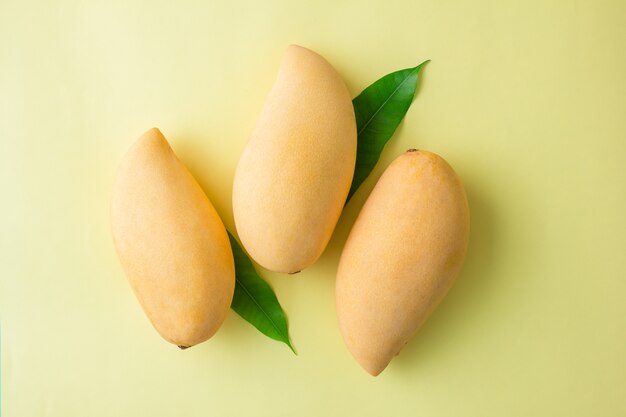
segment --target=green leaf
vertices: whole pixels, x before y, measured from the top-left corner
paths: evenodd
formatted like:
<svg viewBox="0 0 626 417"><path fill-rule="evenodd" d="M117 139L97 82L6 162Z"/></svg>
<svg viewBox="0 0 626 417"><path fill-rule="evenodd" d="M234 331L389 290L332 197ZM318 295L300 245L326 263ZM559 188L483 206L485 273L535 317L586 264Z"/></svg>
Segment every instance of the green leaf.
<svg viewBox="0 0 626 417"><path fill-rule="evenodd" d="M235 238L228 232L235 262L235 268L236 282L233 300L231 306L234 311L264 334L273 339L285 343L292 351L296 353L290 341L286 316L274 292L267 282L257 273L252 263Z"/></svg>
<svg viewBox="0 0 626 417"><path fill-rule="evenodd" d="M346 202L347 203L358 188L371 172L379 159L384 147L393 134L404 117L413 100L417 85L418 76L422 67L429 61L426 61L415 67L393 72L381 78L369 86L353 100L357 126L357 154L355 172L349 193Z"/></svg>

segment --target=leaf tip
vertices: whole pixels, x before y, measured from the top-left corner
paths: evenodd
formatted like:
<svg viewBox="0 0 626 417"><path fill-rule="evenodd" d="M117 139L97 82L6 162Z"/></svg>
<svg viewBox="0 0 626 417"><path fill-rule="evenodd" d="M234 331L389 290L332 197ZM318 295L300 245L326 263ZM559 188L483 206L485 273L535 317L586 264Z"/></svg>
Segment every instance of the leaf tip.
<svg viewBox="0 0 626 417"><path fill-rule="evenodd" d="M290 349L294 354L295 355L297 356L298 354L293 345L289 337L287 337L287 340L284 340L283 343L285 343Z"/></svg>
<svg viewBox="0 0 626 417"><path fill-rule="evenodd" d="M428 63L431 62L431 59L427 59L415 67L415 69L419 72L422 68L424 66Z"/></svg>

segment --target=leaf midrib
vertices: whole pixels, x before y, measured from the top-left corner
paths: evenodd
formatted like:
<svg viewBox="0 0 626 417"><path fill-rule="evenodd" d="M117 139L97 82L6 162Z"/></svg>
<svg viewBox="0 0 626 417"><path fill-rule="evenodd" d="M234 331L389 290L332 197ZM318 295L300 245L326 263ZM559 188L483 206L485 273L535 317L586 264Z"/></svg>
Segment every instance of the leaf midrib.
<svg viewBox="0 0 626 417"><path fill-rule="evenodd" d="M236 279L236 283L240 285L241 287L249 297L257 306L267 318L278 333L278 334L284 338L285 336L274 321L267 313L265 310L257 301L252 295L243 283L238 279Z"/></svg>
<svg viewBox="0 0 626 417"><path fill-rule="evenodd" d="M412 74L419 69L420 66L417 66L409 73L389 96L378 108L376 111L369 119L364 125L357 133L357 137L361 134L376 116L386 104L397 92Z"/></svg>

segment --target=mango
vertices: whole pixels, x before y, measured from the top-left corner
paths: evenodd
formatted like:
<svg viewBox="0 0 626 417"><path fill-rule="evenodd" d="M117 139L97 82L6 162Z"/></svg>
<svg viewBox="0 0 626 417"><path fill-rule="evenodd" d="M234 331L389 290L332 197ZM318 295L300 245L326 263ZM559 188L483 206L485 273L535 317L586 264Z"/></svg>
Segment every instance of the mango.
<svg viewBox="0 0 626 417"><path fill-rule="evenodd" d="M467 249L469 234L469 208L462 184L450 165L436 154L411 149L393 161L380 178L360 212L351 230L340 258L336 283L336 307L340 330L350 353L367 372L374 376L382 372L393 358L420 328L451 287L461 269Z"/></svg>
<svg viewBox="0 0 626 417"><path fill-rule="evenodd" d="M323 252L331 236L345 203L354 172L356 157L356 122L350 95L340 76L326 60L314 52L299 46L291 45L287 49L282 60L277 78L270 92L237 167L233 187L233 208L236 227L243 246L254 260L267 269L279 272L295 273L313 264Z"/></svg>
<svg viewBox="0 0 626 417"><path fill-rule="evenodd" d="M117 253L131 286L149 320L164 339L182 348L186 348L207 340L218 330L225 318L233 297L235 281L233 256L225 227L211 203L187 168L179 161L161 132L155 127L142 135L128 151L119 168L112 195L111 208L111 225L113 238Z"/></svg>

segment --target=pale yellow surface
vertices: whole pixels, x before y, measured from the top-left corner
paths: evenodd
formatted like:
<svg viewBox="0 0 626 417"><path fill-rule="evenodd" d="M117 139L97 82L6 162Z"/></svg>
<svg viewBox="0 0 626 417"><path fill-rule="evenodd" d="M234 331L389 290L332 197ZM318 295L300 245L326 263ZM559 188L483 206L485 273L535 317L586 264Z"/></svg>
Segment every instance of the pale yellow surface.
<svg viewBox="0 0 626 417"><path fill-rule="evenodd" d="M626 103L626 1L403 1L229 2L47 1L1 0L0 5L0 300L3 417L272 416L608 416L626 416ZM118 264L109 232L109 199L116 168L132 141L147 128L158 126L199 181L229 228L233 226L230 191L236 163L275 77L280 56L290 42L307 46L325 56L344 77L352 95L386 72L415 65L429 57L419 95L375 171L349 205L324 256L314 266L293 277L265 273L288 312L297 358L284 345L268 340L232 312L213 339L183 352L161 339L145 317ZM334 275L343 240L368 192L387 164L410 146L443 154L464 181L472 215L472 231L466 267L454 287L420 333L378 379L366 375L343 346L334 309Z"/></svg>

